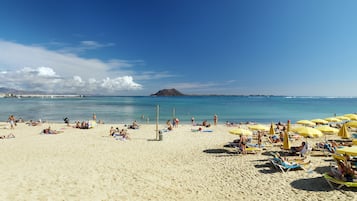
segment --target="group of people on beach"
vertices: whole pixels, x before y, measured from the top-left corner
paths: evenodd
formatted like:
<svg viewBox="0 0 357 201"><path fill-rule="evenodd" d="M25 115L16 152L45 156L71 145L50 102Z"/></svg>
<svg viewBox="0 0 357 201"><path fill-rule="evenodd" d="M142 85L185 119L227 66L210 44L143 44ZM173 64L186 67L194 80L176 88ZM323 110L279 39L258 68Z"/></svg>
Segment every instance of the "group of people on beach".
<svg viewBox="0 0 357 201"><path fill-rule="evenodd" d="M191 120L192 127L193 126L199 126L210 127L211 125L207 120L203 120L202 124L197 123L196 124L195 119L192 115ZM218 123L218 115L216 114L214 114L213 119L213 124L216 126Z"/></svg>
<svg viewBox="0 0 357 201"><path fill-rule="evenodd" d="M117 140L129 140L130 138L128 133L126 129L122 129L120 130L117 126L114 130L114 128L112 125L109 132L109 136L111 136L115 138Z"/></svg>

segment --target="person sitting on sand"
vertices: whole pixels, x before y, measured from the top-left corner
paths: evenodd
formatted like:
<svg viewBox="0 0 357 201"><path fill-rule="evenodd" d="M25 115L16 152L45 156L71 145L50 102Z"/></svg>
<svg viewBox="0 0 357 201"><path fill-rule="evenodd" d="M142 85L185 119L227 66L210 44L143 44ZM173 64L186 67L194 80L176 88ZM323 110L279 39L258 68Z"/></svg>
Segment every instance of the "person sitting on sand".
<svg viewBox="0 0 357 201"><path fill-rule="evenodd" d="M72 127L75 128L81 128L80 122L78 121L76 121L74 126Z"/></svg>
<svg viewBox="0 0 357 201"><path fill-rule="evenodd" d="M127 128L132 129L139 129L139 126L136 120L134 120L132 124L133 125L131 125Z"/></svg>
<svg viewBox="0 0 357 201"><path fill-rule="evenodd" d="M291 147L291 151L294 152L299 152L303 150L306 144L307 143L303 141L301 145L297 147Z"/></svg>
<svg viewBox="0 0 357 201"><path fill-rule="evenodd" d="M297 147L291 147L291 151L292 153L296 153L299 152L301 156L305 155L309 150L309 145L305 142L303 141L301 145Z"/></svg>
<svg viewBox="0 0 357 201"><path fill-rule="evenodd" d="M210 123L207 122L207 120L205 120L202 122L202 126L206 127L210 127L211 126Z"/></svg>
<svg viewBox="0 0 357 201"><path fill-rule="evenodd" d="M121 135L123 139L127 140L131 139L130 138L127 131L124 129L123 128L120 132L120 137Z"/></svg>
<svg viewBox="0 0 357 201"><path fill-rule="evenodd" d="M15 135L12 133L11 133L6 136L4 135L0 136L0 139L4 139L15 138Z"/></svg>
<svg viewBox="0 0 357 201"><path fill-rule="evenodd" d="M116 140L129 140L130 138L126 130L124 129L123 129L119 131L119 129L117 128L115 129L114 130L114 131L112 135Z"/></svg>
<svg viewBox="0 0 357 201"><path fill-rule="evenodd" d="M167 120L166 125L167 123L168 128L166 128L170 131L173 130L173 127L170 121L171 120Z"/></svg>
<svg viewBox="0 0 357 201"><path fill-rule="evenodd" d="M115 127L111 126L109 133L109 136L113 136L116 131L117 130L113 128Z"/></svg>

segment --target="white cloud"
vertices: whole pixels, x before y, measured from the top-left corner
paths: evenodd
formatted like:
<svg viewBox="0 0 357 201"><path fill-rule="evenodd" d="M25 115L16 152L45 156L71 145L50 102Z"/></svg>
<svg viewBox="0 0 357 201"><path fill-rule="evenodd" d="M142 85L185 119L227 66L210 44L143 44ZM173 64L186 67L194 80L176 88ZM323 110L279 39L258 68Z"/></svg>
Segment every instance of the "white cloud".
<svg viewBox="0 0 357 201"><path fill-rule="evenodd" d="M47 77L56 77L56 72L55 74L54 70L48 67L39 67L38 70L38 76Z"/></svg>
<svg viewBox="0 0 357 201"><path fill-rule="evenodd" d="M141 85L135 82L129 70L123 70L120 68L130 68L132 65L128 61L115 59L108 61L104 61L97 59L88 59L80 57L74 54L71 54L49 50L45 48L37 46L28 46L12 42L0 40L0 86L4 87L8 87L25 90L39 90L51 92L96 94L105 92L110 94L115 94L123 90L137 90L142 89ZM82 46L93 47L102 46L94 41L82 41Z"/></svg>
<svg viewBox="0 0 357 201"><path fill-rule="evenodd" d="M79 41L81 42L77 45L73 45L69 46L68 44L63 43L53 42L49 43L50 45L55 46L61 47L58 51L58 52L74 54L80 54L85 52L89 50L93 50L101 48L110 47L116 45L113 43L106 43L106 44L95 42L97 41Z"/></svg>

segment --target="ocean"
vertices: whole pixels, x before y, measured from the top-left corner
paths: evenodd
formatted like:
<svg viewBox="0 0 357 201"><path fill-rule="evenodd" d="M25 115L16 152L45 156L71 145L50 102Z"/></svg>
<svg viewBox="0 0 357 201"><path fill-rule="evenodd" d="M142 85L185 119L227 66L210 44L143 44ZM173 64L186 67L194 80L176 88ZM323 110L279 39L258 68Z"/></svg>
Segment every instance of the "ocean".
<svg viewBox="0 0 357 201"><path fill-rule="evenodd" d="M353 113L357 112L357 98L353 97L298 97L276 96L192 96L170 97L137 96L131 97L117 97L87 96L89 97L73 98L0 98L0 121L7 121L9 115L13 114L17 118L23 118L25 121L30 120L41 120L53 122L63 122L63 118L68 117L71 122L88 120L92 118L93 113L97 115L97 120L101 120L105 123L130 123L135 120L141 123L156 123L156 116L157 106L159 106L159 122L164 123L168 120L174 117L179 118L181 123L189 123L193 116L198 123L206 120L212 123L214 114L218 114L219 123L224 123L225 121L236 122L244 122L251 121L261 123L267 123L291 120L293 123L299 120L304 119L325 118L348 113Z"/></svg>

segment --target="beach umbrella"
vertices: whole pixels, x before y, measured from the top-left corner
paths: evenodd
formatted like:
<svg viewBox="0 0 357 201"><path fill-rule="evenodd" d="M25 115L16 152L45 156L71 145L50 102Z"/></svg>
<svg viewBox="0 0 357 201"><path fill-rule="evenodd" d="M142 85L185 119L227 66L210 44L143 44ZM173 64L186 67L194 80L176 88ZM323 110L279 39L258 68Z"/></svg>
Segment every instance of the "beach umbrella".
<svg viewBox="0 0 357 201"><path fill-rule="evenodd" d="M252 135L252 131L245 129L239 128L235 128L237 129L233 129L229 131L230 134L239 135Z"/></svg>
<svg viewBox="0 0 357 201"><path fill-rule="evenodd" d="M336 134L340 131L338 129L331 127L327 125L323 126L319 126L315 128L317 129L324 133L329 134Z"/></svg>
<svg viewBox="0 0 357 201"><path fill-rule="evenodd" d="M257 125L249 125L248 128L252 130L261 130L268 131L269 129L267 126L259 124L255 124Z"/></svg>
<svg viewBox="0 0 357 201"><path fill-rule="evenodd" d="M313 122L308 120L300 120L295 123L299 124L312 126L317 125Z"/></svg>
<svg viewBox="0 0 357 201"><path fill-rule="evenodd" d="M357 121L351 121L344 124L345 125L348 127L352 127L356 128L357 126Z"/></svg>
<svg viewBox="0 0 357 201"><path fill-rule="evenodd" d="M335 151L339 154L344 154L352 156L357 156L357 146L350 146L352 147L347 147L339 148Z"/></svg>
<svg viewBox="0 0 357 201"><path fill-rule="evenodd" d="M274 135L275 133L274 126L272 122L270 126L269 134Z"/></svg>
<svg viewBox="0 0 357 201"><path fill-rule="evenodd" d="M325 118L326 121L331 122L340 122L341 120L337 118L333 117L332 117Z"/></svg>
<svg viewBox="0 0 357 201"><path fill-rule="evenodd" d="M327 121L323 119L312 119L311 122L313 122L317 124L328 124L328 121Z"/></svg>
<svg viewBox="0 0 357 201"><path fill-rule="evenodd" d="M342 138L350 138L350 135L347 129L347 127L345 123L341 128L338 133L338 137L339 136Z"/></svg>
<svg viewBox="0 0 357 201"><path fill-rule="evenodd" d="M342 120L350 120L350 118L346 116L336 116L335 118Z"/></svg>
<svg viewBox="0 0 357 201"><path fill-rule="evenodd" d="M309 127L296 127L291 130L296 133L297 133L302 136L305 137L322 137L323 135L321 131L317 129Z"/></svg>
<svg viewBox="0 0 357 201"><path fill-rule="evenodd" d="M352 120L357 120L357 114L345 114L344 116L348 117Z"/></svg>
<svg viewBox="0 0 357 201"><path fill-rule="evenodd" d="M283 149L286 150L290 150L291 147L289 139L288 132L285 131L284 133L283 142Z"/></svg>
<svg viewBox="0 0 357 201"><path fill-rule="evenodd" d="M291 128L291 121L289 119L287 122L287 132L290 132Z"/></svg>

